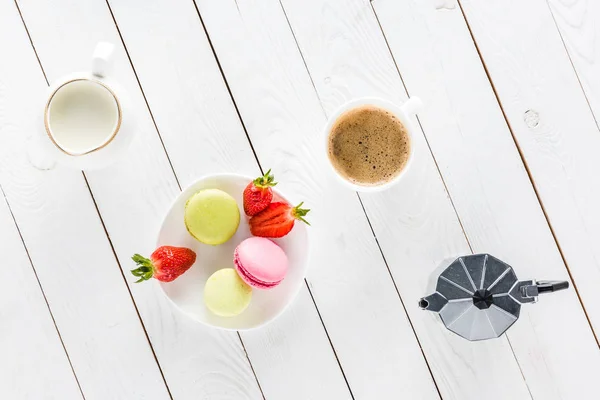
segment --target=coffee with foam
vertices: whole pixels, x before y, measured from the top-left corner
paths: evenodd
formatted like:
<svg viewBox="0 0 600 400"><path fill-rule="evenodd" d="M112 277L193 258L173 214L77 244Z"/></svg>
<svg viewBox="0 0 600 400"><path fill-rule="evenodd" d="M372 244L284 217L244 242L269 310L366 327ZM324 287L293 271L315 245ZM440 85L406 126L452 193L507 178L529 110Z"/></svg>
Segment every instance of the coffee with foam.
<svg viewBox="0 0 600 400"><path fill-rule="evenodd" d="M353 184L364 186L377 186L385 184L397 177L403 170L407 163L411 152L411 142L406 128L398 118L390 112L382 108L371 105L363 105L345 112L336 120L329 132L328 147L328 153L330 161L338 173Z"/></svg>

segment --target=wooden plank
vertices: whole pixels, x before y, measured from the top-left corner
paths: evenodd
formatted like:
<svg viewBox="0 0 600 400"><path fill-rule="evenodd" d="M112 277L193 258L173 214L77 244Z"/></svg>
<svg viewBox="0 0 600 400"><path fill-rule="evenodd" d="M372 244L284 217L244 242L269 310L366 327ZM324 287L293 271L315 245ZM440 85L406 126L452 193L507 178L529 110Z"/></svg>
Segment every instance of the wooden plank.
<svg viewBox="0 0 600 400"><path fill-rule="evenodd" d="M28 1L20 3L24 18L47 76L52 81L71 71L88 69L92 50L98 41L107 40L117 45L112 76L130 96L132 111L138 115L137 127L139 134L129 151L132 156L105 170L87 173L89 182L121 266L129 283L135 279L128 274L131 266L130 256L135 252L150 253L154 244L160 221L179 189L139 87L105 1L65 1L56 2ZM201 326L175 310L155 284L131 285L131 290L173 397L178 399L226 396L253 399L263 398L237 334L213 331ZM227 118L219 119L222 104L213 97L204 100L205 107L203 115L216 116L204 125L189 125L186 133L207 132L202 147L194 148L194 155L189 159L201 174L219 166L213 160L219 159L223 169L242 170L255 167L255 162L246 142L210 141L221 136L219 128L227 131L237 123L230 124ZM209 74L184 77L189 81L197 77L199 83L212 96L220 87ZM141 389L140 381L151 380L150 389L162 379L148 373L145 378L131 379L131 384ZM133 346L132 340L144 341L121 333L120 342L127 346ZM148 398L168 397L164 390L154 389ZM142 395L129 395L125 392L117 396L104 396L104 398L138 398ZM165 118L181 118L183 114L174 112ZM172 95L169 100L175 102L180 98Z"/></svg>
<svg viewBox="0 0 600 400"><path fill-rule="evenodd" d="M354 249L357 241L372 241L364 236L359 239L335 230L336 223L343 221L345 231L358 235L359 228L353 220L365 218L353 213L352 217L333 219L336 207L347 213L355 208L359 201L347 199L347 191L328 179L320 145L323 141L321 131L326 119L319 97L328 111L342 102L353 92L381 94L400 102L406 98L396 71L383 66L394 67L388 54L375 54L377 65L368 64L373 55L367 48L385 49L385 42L373 27L355 21L374 21L371 9L350 4L350 12L315 2L284 4L294 27L301 25L302 33L297 36L301 48L312 55L306 60L317 90L316 94L280 5L277 1L260 1L215 2L198 0L197 3L255 148L262 158L273 160L269 165L293 161L298 190L313 193L329 200L320 200L326 208L316 221L325 226L323 236L324 248L316 248L320 259L327 259L327 268L316 265L309 271L309 281L355 398L393 398L401 391L408 399L435 395L406 382L408 361L393 349L409 344L398 336L383 334L384 324L378 321L358 330L358 321L384 318L379 312L385 293L377 293L382 283L375 283L385 266L374 264L375 253L357 263L349 261L362 256L353 252L342 265L335 258ZM376 230L378 240L386 242L385 254L415 327L443 398L475 398L483 392L500 399L529 397L528 391L506 340L472 344L459 338L440 327L435 315L416 309L417 299L425 293L430 273L443 258L470 251L423 138L419 137L415 144L420 155L413 166L415 171L403 186L379 196L362 196L369 213L377 213L376 221L392 220ZM358 32L340 22L350 20ZM327 235L337 237L333 245L326 239ZM471 366L486 364L486 371ZM379 368L378 363L386 363L386 372ZM399 315L401 309L386 311ZM408 196L405 191L406 186L412 189ZM334 20L332 15L339 15L340 21ZM327 93L328 84L335 88ZM364 341L365 336L377 341Z"/></svg>
<svg viewBox="0 0 600 400"><path fill-rule="evenodd" d="M3 278L0 282L0 351L2 359L0 363L0 397L8 399L82 399L81 393L34 272L5 200L2 196L0 202L0 252L4 269ZM8 110L4 79L0 77L0 135L13 135L8 132L12 127L5 118L3 113Z"/></svg>
<svg viewBox="0 0 600 400"><path fill-rule="evenodd" d="M34 169L28 162L25 147L25 140L40 122L37 118L43 107L43 97L47 86L14 3L0 2L0 49L6 62L0 63L0 75L3 81L2 134L0 138L0 181L24 239L85 397L89 399L100 398L169 398L164 383L113 255L105 233L81 173L60 168L46 172ZM23 377L30 381L41 379L37 374ZM60 363L55 367L60 371Z"/></svg>
<svg viewBox="0 0 600 400"><path fill-rule="evenodd" d="M568 266L591 321L597 332L600 315L600 303L596 295L596 288L600 281L597 242L600 237L600 215L596 206L600 196L600 192L594 172L600 168L596 149L600 148L600 134L545 1L528 2L510 1L462 1L462 6L515 138L523 155ZM551 324L544 330L549 332L542 344L552 348L543 353L546 363L541 365L536 359L521 364L530 384L541 388L541 395L569 398L587 394L594 379L594 373L600 353L590 337L574 336L563 331L570 325L564 318L572 318L576 311L575 305L563 311L564 304L553 296L553 309L545 318L557 318L562 325ZM519 350L515 342L515 351L532 351L527 345ZM581 368L580 373L574 373L573 367ZM560 350L561 355L551 353Z"/></svg>
<svg viewBox="0 0 600 400"><path fill-rule="evenodd" d="M243 128L221 76L193 3L176 3L164 1L128 2L110 2L113 12L163 139L181 183L185 186L207 172L235 171L252 175L259 173ZM305 399L313 395L317 391L326 398L350 398L349 391L306 287L283 317L268 327L257 332L241 333L265 395L269 398Z"/></svg>

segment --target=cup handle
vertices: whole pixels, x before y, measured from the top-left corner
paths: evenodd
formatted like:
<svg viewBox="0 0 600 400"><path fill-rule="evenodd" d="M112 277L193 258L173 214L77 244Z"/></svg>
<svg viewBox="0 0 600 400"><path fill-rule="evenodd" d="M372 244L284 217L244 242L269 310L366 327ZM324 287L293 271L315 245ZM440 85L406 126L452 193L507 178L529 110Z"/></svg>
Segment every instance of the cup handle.
<svg viewBox="0 0 600 400"><path fill-rule="evenodd" d="M112 56L114 49L114 44L107 42L99 42L96 46L93 54L92 61L92 74L96 76L101 78L106 77L112 64Z"/></svg>
<svg viewBox="0 0 600 400"><path fill-rule="evenodd" d="M401 107L401 108L405 114L410 116L414 115L418 113L422 110L423 106L423 103L419 97L413 96L412 95Z"/></svg>

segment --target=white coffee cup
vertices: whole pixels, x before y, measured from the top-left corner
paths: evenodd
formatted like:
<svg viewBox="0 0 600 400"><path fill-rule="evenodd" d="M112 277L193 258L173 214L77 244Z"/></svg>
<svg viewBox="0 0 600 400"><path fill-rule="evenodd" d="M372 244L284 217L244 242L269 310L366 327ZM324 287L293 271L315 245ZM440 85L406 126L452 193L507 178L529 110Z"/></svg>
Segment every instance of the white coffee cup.
<svg viewBox="0 0 600 400"><path fill-rule="evenodd" d="M325 127L323 132L325 148L325 157L327 158L330 169L342 184L351 189L360 192L372 192L383 191L397 184L406 174L415 156L414 136L415 128L411 120L412 117L422 109L422 101L417 97L413 96L405 102L402 106L398 106L384 99L373 97L367 97L351 100L341 106L331 114ZM406 129L411 142L410 151L407 161L400 173L392 179L379 185L361 185L350 181L338 172L329 159L329 137L331 130L340 117L350 110L369 105L374 106L386 110L399 119Z"/></svg>
<svg viewBox="0 0 600 400"><path fill-rule="evenodd" d="M124 93L108 77L111 56L114 48L112 44L102 42L97 45L93 55L91 71L72 74L62 78L51 86L45 100L42 130L33 138L29 151L32 164L41 169L49 169L56 162L80 169L97 169L107 166L124 153L133 136L133 116Z"/></svg>

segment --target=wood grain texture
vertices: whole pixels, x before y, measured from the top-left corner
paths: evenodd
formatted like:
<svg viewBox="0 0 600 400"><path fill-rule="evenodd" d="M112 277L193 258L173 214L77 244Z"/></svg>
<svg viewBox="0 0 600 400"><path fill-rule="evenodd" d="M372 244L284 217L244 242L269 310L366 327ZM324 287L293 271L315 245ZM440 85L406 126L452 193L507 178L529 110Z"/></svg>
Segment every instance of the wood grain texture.
<svg viewBox="0 0 600 400"><path fill-rule="evenodd" d="M594 172L599 168L596 148L600 148L600 135L545 1L518 2L514 1L490 1L486 2L462 1L462 6L515 137L524 156L542 202L592 323L597 327L600 304L595 293L600 277L596 242L599 237L598 223L600 216L595 205L600 198L600 192ZM531 311L531 318L546 318L548 324L544 330L536 328L537 335L544 333L545 340L538 339L539 345L550 346L546 351L539 350L530 362L521 364L530 386L540 388L540 396L569 398L584 395L589 392L600 357L600 351L594 345L594 338L581 328L568 334L564 331L571 324L565 321L575 317L576 308L561 309L566 305L554 297L547 302L552 302L553 310L544 316ZM514 342L515 352L531 352L531 346L522 346ZM543 265L545 274L550 273L549 265ZM573 367L581 368L579 373L573 373ZM557 319L560 323L550 322L549 318ZM541 356L546 361L542 364L538 363ZM545 256L540 248L537 255Z"/></svg>
<svg viewBox="0 0 600 400"><path fill-rule="evenodd" d="M359 319L384 318L379 311L399 313L380 306L384 296L377 281L383 267L373 263L377 254L369 253L370 260L354 253L345 256L357 246L356 242L370 239L357 236L363 216L352 213L351 217L333 219L333 213L348 213L352 205L345 195L346 191L322 172L327 169L320 146L324 140L321 136L326 117L278 1L265 2L243 1L218 3L199 0L198 4L220 61L255 148L262 159L264 152L277 162L297 163L294 179L304 193L315 193L316 189L309 186L323 184L318 189L337 202L333 207L316 195L309 204L316 204L314 218L327 232L317 233L318 226L313 223L314 235L322 235L328 248L315 248L324 264L315 262L309 273L309 281L355 398L393 398L400 390L409 398L435 397L434 393L425 392L422 384L409 375L414 385L399 377L406 376L409 362L398 353L392 356L390 349L408 345L400 336L383 334L382 329L388 329L379 321L357 329ZM367 209L379 214L378 221L386 219L390 222L376 231L379 242L386 240L385 255L397 279L400 294L404 299L441 392L444 398L474 398L483 391L499 398L529 398L528 392L506 340L471 344L441 328L435 316L417 309L416 302L425 292L431 272L443 258L470 251L422 137L415 144L421 157L413 164L414 171L405 184L412 189L408 197L403 187L386 193L382 198L391 199L387 204L373 203L374 196L363 196ZM367 25L356 25L355 8L348 13L314 2L309 4L285 6L293 26L305 24L297 38L302 49L312 54L306 60L319 95L328 95L322 85L335 85L341 94L332 94L332 109L348 98L348 92L364 90L364 94L381 94L385 85L398 92L391 99L400 101L404 98L399 78L395 71L387 69L384 76L368 72L374 68L381 72L382 63L393 66L389 54L375 55L379 66L365 65L373 59L367 48L386 46L382 36L372 37ZM352 28L318 14L323 8L327 17L341 13L340 19L353 22ZM485 372L471 367L495 359L492 371ZM355 232L355 237L334 231L336 221L344 221L345 232ZM341 64L332 71L319 75L329 64ZM336 241L331 245L325 235L336 236ZM358 8L365 12L373 18L371 8ZM339 267L338 257L344 257L344 265ZM361 257L360 267L355 267L357 257ZM281 185L295 181L286 178ZM336 73L342 70L348 74L343 76ZM473 385L463 385L467 378ZM378 339L364 342L365 337ZM390 91L383 93L389 98Z"/></svg>
<svg viewBox="0 0 600 400"><path fill-rule="evenodd" d="M58 168L47 172L34 169L27 160L25 141L40 121L33 116L41 112L47 86L14 3L3 1L0 5L0 37L9 39L0 40L0 51L10 62L0 62L0 74L3 78L2 131L0 138L0 181L24 239L84 394L87 399L108 398L168 398L168 394L125 285L81 172ZM30 381L39 378L29 375Z"/></svg>
<svg viewBox="0 0 600 400"><path fill-rule="evenodd" d="M3 278L0 282L0 397L8 399L82 399L79 388L34 272L6 202L0 193L0 254L2 254ZM7 93L3 90L5 86L0 77L0 136L13 134L5 131L12 128L3 111Z"/></svg>
<svg viewBox="0 0 600 400"><path fill-rule="evenodd" d="M58 2L28 1L20 3L24 18L45 71L51 81L73 70L85 70L89 68L90 56L96 43L101 40L107 40L117 45L112 76L128 93L132 104L131 112L137 113L138 135L129 151L130 156L109 168L87 174L90 185L124 273L131 284L135 279L128 273L131 266L130 256L137 252L148 254L152 251L161 219L179 190L178 186L132 70L106 3L102 1L65 1ZM209 330L176 311L154 283L143 285L132 285L131 290L173 397L177 399L197 398L224 399L258 399L262 396L237 334ZM201 171L213 162L212 158L204 157L201 149L196 148L191 158ZM227 159L239 165L254 163L251 151L247 150L245 159L232 148L234 155ZM210 138L220 135L207 135L202 148L206 151L224 151L211 147ZM210 94L213 80L211 76L203 75L202 81ZM133 337L124 333L120 341L130 347ZM162 398L165 393L156 389L150 398ZM205 110L206 115L214 115L220 109L217 102L215 111ZM228 148L222 142L212 140L216 145ZM245 149L248 144L240 141L239 148ZM160 375L152 379L158 383L162 381ZM125 394L121 398L139 398ZM210 97L205 104L215 101ZM95 291L104 290L100 285ZM101 376L105 374L101 371L96 371ZM133 385L140 386L138 380Z"/></svg>

